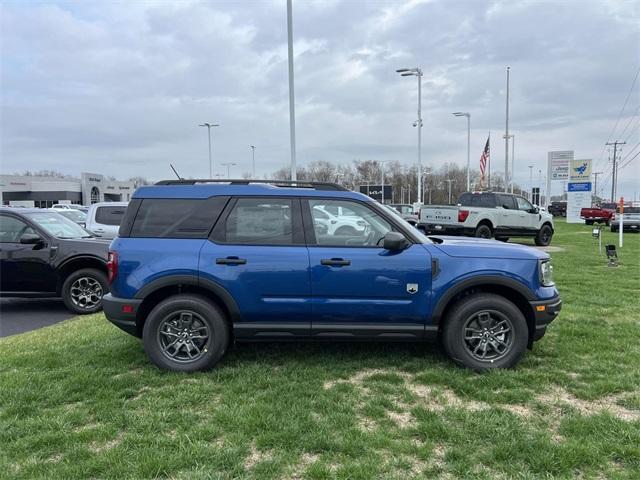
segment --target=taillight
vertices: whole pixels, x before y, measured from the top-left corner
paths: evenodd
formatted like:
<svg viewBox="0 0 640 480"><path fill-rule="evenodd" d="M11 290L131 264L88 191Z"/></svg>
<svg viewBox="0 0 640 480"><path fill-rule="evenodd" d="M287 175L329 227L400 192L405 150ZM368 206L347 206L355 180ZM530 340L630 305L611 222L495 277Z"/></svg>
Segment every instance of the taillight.
<svg viewBox="0 0 640 480"><path fill-rule="evenodd" d="M108 254L107 268L108 276L108 283L111 284L116 277L118 272L118 256L117 252L109 251Z"/></svg>
<svg viewBox="0 0 640 480"><path fill-rule="evenodd" d="M459 210L458 213L458 222L462 223L463 222L466 220L469 215L469 211L467 210Z"/></svg>

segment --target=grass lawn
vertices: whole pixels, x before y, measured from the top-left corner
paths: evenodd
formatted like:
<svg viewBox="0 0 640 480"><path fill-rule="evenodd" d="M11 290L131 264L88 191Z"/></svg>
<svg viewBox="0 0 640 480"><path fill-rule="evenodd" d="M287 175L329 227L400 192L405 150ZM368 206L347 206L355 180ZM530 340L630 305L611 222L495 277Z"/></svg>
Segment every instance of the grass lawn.
<svg viewBox="0 0 640 480"><path fill-rule="evenodd" d="M0 477L5 478L275 478L343 479L398 478L640 478L640 235L626 234L619 269L607 267L588 226L559 223L553 244L565 250L552 253L557 283L565 302L562 313L516 369L480 375L455 367L435 345L397 344L262 344L234 347L215 371L188 375L161 372L147 361L140 342L109 325L102 314L74 319L48 328L0 340ZM603 243L613 243L615 235L606 230Z"/></svg>

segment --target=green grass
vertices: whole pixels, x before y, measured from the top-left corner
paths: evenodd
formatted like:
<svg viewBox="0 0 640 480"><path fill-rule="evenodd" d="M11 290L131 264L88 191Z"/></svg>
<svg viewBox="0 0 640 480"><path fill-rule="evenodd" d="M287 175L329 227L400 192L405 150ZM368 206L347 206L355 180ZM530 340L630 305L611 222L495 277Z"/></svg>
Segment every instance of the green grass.
<svg viewBox="0 0 640 480"><path fill-rule="evenodd" d="M586 226L560 223L553 244L566 250L553 254L556 280L564 300L562 313L516 369L479 375L454 366L436 346L408 344L264 344L234 347L214 371L189 375L161 372L148 363L140 342L107 323L102 314L79 318L37 331L0 340L0 477L9 478L307 478L311 479L430 478L640 478L640 235L626 235L619 269L608 268ZM606 231L603 243L613 243L614 235Z"/></svg>

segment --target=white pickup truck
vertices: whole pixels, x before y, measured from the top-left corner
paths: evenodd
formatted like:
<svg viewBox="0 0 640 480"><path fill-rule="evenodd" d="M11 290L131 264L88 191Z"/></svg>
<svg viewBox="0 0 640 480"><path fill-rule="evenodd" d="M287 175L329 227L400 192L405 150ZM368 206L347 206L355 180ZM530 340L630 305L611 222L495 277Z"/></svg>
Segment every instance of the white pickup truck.
<svg viewBox="0 0 640 480"><path fill-rule="evenodd" d="M511 237L534 237L536 245L545 246L550 244L554 231L553 216L533 205L527 200L520 196L506 193L488 192L467 192L460 195L457 206L447 205L425 205L421 207L418 228L426 234L455 235L466 235L484 238L495 238L502 241L506 241Z"/></svg>

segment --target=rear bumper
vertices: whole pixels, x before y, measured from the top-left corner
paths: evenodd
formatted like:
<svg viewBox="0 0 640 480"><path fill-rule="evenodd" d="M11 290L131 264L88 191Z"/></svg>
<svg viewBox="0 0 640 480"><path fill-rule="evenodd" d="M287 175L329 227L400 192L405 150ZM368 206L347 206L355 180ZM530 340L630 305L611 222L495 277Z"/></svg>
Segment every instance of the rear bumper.
<svg viewBox="0 0 640 480"><path fill-rule="evenodd" d="M419 223L418 227L423 229L427 234L438 235L470 235L474 233L473 229L464 227L459 225L442 224L432 223Z"/></svg>
<svg viewBox="0 0 640 480"><path fill-rule="evenodd" d="M119 328L128 333L135 336L140 337L142 333L139 329L137 323L137 312L142 300L136 299L123 299L114 297L109 293L103 297L102 302L104 314L108 320Z"/></svg>
<svg viewBox="0 0 640 480"><path fill-rule="evenodd" d="M534 313L534 317L535 321L534 326L534 332L533 341L536 341L543 337L546 331L547 326L558 316L562 307L562 301L559 296L554 296L556 297L541 301L531 301L530 303Z"/></svg>

